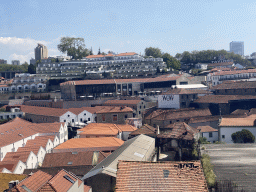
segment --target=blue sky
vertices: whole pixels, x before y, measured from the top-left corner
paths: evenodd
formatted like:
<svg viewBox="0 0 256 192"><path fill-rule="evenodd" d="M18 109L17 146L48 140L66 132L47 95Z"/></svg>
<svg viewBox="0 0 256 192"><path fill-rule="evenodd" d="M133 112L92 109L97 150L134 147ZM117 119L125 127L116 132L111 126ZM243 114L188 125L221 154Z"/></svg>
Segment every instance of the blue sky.
<svg viewBox="0 0 256 192"><path fill-rule="evenodd" d="M211 49L218 50L222 49L229 50L229 43L232 41L244 41L246 55L256 51L255 45L256 31L256 3L252 1L220 0L169 0L165 1L151 0L124 0L97 0L93 1L75 0L21 0L0 1L0 58L7 59L10 63L12 59L20 59L22 62L27 61L34 56L34 49L38 42L46 45L49 50L49 56L61 55L61 53L56 49L61 37L65 36L84 37L87 48L93 47L94 53L97 53L99 47L104 51L112 50L117 53L134 51L143 54L145 48L150 46L160 48L163 52L167 52L173 55L184 51L203 50Z"/></svg>

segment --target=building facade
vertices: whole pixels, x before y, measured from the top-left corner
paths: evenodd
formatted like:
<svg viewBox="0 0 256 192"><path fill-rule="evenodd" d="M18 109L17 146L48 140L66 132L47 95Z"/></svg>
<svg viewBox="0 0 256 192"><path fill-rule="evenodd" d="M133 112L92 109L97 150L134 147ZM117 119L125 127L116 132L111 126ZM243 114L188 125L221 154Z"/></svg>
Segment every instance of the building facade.
<svg viewBox="0 0 256 192"><path fill-rule="evenodd" d="M240 54L238 55L244 56L244 42L242 41L234 41L230 42L230 52L234 52L236 54Z"/></svg>
<svg viewBox="0 0 256 192"><path fill-rule="evenodd" d="M47 47L42 44L38 44L38 45L35 49L35 60L38 61L42 60L43 59L48 58L48 51Z"/></svg>

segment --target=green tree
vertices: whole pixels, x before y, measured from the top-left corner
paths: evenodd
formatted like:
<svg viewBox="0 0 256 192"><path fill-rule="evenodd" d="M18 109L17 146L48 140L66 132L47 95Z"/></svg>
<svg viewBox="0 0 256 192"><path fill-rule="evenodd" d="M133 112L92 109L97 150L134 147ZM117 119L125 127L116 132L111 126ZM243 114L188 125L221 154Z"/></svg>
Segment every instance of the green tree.
<svg viewBox="0 0 256 192"><path fill-rule="evenodd" d="M104 52L102 52L101 55L108 55Z"/></svg>
<svg viewBox="0 0 256 192"><path fill-rule="evenodd" d="M180 61L173 57L168 53L164 53L162 56L164 62L166 62L167 66L167 68L169 68L178 69L176 70L180 69L181 63L180 65Z"/></svg>
<svg viewBox="0 0 256 192"><path fill-rule="evenodd" d="M158 58L162 56L161 50L159 48L149 47L145 49L145 55L147 56L151 56L155 58Z"/></svg>
<svg viewBox="0 0 256 192"><path fill-rule="evenodd" d="M255 139L255 137L249 130L243 129L241 130L243 131L239 131L232 134L231 136L234 143L254 143Z"/></svg>
<svg viewBox="0 0 256 192"><path fill-rule="evenodd" d="M32 74L36 74L36 66L32 64L31 63L28 67L28 73Z"/></svg>
<svg viewBox="0 0 256 192"><path fill-rule="evenodd" d="M72 59L82 59L82 58L87 56L89 55L88 51L89 52L85 47L84 39L82 38L66 37L62 37L60 41L60 45L59 43L58 46L57 45L59 51L63 53L67 53L67 55L72 57Z"/></svg>

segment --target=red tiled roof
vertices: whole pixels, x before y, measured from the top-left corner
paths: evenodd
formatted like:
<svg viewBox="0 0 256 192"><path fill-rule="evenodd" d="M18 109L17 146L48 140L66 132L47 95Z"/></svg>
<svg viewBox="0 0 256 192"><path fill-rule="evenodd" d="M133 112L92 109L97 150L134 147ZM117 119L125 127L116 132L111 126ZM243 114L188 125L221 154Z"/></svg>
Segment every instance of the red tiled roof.
<svg viewBox="0 0 256 192"><path fill-rule="evenodd" d="M76 149L83 148L81 149L92 148L111 147L118 147L120 146L125 142L115 137L102 137L100 138L79 138L67 140L67 141L57 146L55 149L72 149L72 148Z"/></svg>
<svg viewBox="0 0 256 192"><path fill-rule="evenodd" d="M136 105L143 100L108 100L102 105Z"/></svg>
<svg viewBox="0 0 256 192"><path fill-rule="evenodd" d="M179 162L175 161L163 162L133 162L119 161L116 182L116 192L141 191L139 192L158 191L172 191L179 192L188 191L207 192L208 190L205 177L202 168L200 161L183 161Z"/></svg>
<svg viewBox="0 0 256 192"><path fill-rule="evenodd" d="M90 56L85 57L89 59L90 58L101 58L106 56L103 55L88 55Z"/></svg>
<svg viewBox="0 0 256 192"><path fill-rule="evenodd" d="M46 173L39 170L31 176L30 176L18 184L16 187L17 188L19 192L28 192L22 187L23 185L32 191L37 191L39 189L49 181L52 177L52 176Z"/></svg>
<svg viewBox="0 0 256 192"><path fill-rule="evenodd" d="M156 130L157 132L156 128L153 127L147 124L144 124L142 127L130 133L131 136L134 136L142 134L155 137L156 135Z"/></svg>
<svg viewBox="0 0 256 192"><path fill-rule="evenodd" d="M191 127L185 123L183 122L176 122L165 127L169 129L170 130L162 131L158 136L157 134L157 138L169 138L178 139L189 140L193 140L195 136L196 132L197 134L198 132L195 128Z"/></svg>
<svg viewBox="0 0 256 192"><path fill-rule="evenodd" d="M4 124L0 125L0 146L5 146L28 137L34 135L38 133L55 133L59 132L60 126L65 124L63 123L57 123L59 122L51 123L32 123L17 117L16 118Z"/></svg>
<svg viewBox="0 0 256 192"><path fill-rule="evenodd" d="M204 96L199 96L198 99L195 100L194 103L227 103L232 100L241 100L256 99L256 96L252 95L206 95Z"/></svg>
<svg viewBox="0 0 256 192"><path fill-rule="evenodd" d="M52 108L45 107L41 107L25 105L21 105L21 111L26 113L39 115L50 116L60 117L61 116L67 112L68 112L68 109Z"/></svg>
<svg viewBox="0 0 256 192"><path fill-rule="evenodd" d="M197 90L183 89L178 88L174 88L174 89L169 90L166 92L160 94L163 95L176 94L174 95L178 94L179 95L186 94L211 94L212 92L204 90L199 90L201 89Z"/></svg>
<svg viewBox="0 0 256 192"><path fill-rule="evenodd" d="M199 126L198 125L197 130L199 130L199 132L217 132L218 130L213 128L210 126Z"/></svg>
<svg viewBox="0 0 256 192"><path fill-rule="evenodd" d="M127 53L122 53L115 55L118 56L128 56L137 55L137 53L133 52L125 52Z"/></svg>
<svg viewBox="0 0 256 192"><path fill-rule="evenodd" d="M77 115L84 111L85 110L93 114L95 114L95 113L103 108L102 106L96 106L94 107L88 107L74 108L68 108L67 110Z"/></svg>
<svg viewBox="0 0 256 192"><path fill-rule="evenodd" d="M224 127L241 127L239 126L245 127L243 126L254 127L255 125L255 119L253 118L223 118L222 117L221 122L219 126Z"/></svg>
<svg viewBox="0 0 256 192"><path fill-rule="evenodd" d="M62 170L50 180L49 181L48 183L57 191L64 192L68 191L73 185L73 183L69 181L69 180L64 177L67 176L72 180L74 181L74 182L78 180L78 187L82 184L82 180L78 178L78 177L71 173L64 170Z"/></svg>
<svg viewBox="0 0 256 192"><path fill-rule="evenodd" d="M234 70L224 71L222 68L222 70L218 72L214 72L213 75L217 76L218 75L228 75L241 74L252 73L256 73L256 69L239 70Z"/></svg>
<svg viewBox="0 0 256 192"><path fill-rule="evenodd" d="M89 151L85 152L80 152L74 153L70 152L56 153L47 153L45 156L44 161L42 167L52 167L71 166L90 165L92 166L95 165L93 162L95 159L93 159L95 152L93 151ZM111 155L109 153L99 152L98 153L98 158L95 163L97 164L101 162L103 160L109 155Z"/></svg>
<svg viewBox="0 0 256 192"><path fill-rule="evenodd" d="M87 85L104 84L111 84L126 83L130 83L134 82L134 83L138 82L145 83L157 82L168 81L172 81L176 80L182 76L174 74L173 74L170 74L166 75L160 76L153 78L145 78L127 79L111 79L93 80L87 80L69 81L65 82L60 84L60 86L73 84L74 85Z"/></svg>
<svg viewBox="0 0 256 192"><path fill-rule="evenodd" d="M133 109L129 107L123 106L122 107L116 106L103 106L101 110L97 111L96 114L107 113L122 113L129 112L133 112Z"/></svg>
<svg viewBox="0 0 256 192"><path fill-rule="evenodd" d="M222 83L213 87L212 89L214 90L218 90L233 89L252 89L256 88L256 81L226 81Z"/></svg>
<svg viewBox="0 0 256 192"><path fill-rule="evenodd" d="M164 120L174 120L183 119L187 119L195 117L200 117L211 116L211 113L209 109L208 108L204 109L203 109L186 108L182 109L171 109L165 110L159 109L154 111L146 117L144 118L147 119Z"/></svg>

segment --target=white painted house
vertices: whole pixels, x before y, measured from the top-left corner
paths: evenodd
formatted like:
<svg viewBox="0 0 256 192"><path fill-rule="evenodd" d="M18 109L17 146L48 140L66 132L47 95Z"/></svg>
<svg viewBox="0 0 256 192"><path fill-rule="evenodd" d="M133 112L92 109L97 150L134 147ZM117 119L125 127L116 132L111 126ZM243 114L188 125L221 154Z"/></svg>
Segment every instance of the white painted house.
<svg viewBox="0 0 256 192"><path fill-rule="evenodd" d="M249 130L256 138L256 131L255 118L248 116L250 117L244 118L222 118L220 123L219 126L219 132L220 138L219 138L221 142L229 143L233 143L231 136L234 133L243 129Z"/></svg>
<svg viewBox="0 0 256 192"><path fill-rule="evenodd" d="M68 131L66 123L49 123L35 124L24 120L19 118L15 118L7 123L0 125L0 155L1 153L0 170L3 172L7 172L18 173L23 173L25 168L36 168L37 166L42 164L45 154L52 152L53 148L67 140L68 140ZM14 155L17 158L13 158Z"/></svg>
<svg viewBox="0 0 256 192"><path fill-rule="evenodd" d="M198 131L199 129L200 137L205 137L207 140L208 141L212 143L216 142L217 140L218 142L218 130L213 128L209 126L198 126L197 129Z"/></svg>

